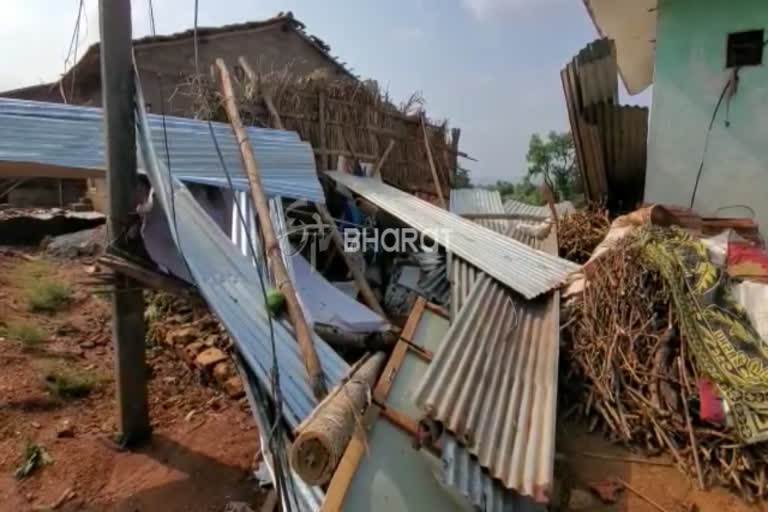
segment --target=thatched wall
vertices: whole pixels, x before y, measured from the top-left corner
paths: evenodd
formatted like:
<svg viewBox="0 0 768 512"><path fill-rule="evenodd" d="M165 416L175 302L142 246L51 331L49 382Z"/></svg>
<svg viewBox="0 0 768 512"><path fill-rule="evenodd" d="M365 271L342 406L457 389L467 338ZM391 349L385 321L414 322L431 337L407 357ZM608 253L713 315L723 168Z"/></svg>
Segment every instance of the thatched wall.
<svg viewBox="0 0 768 512"><path fill-rule="evenodd" d="M436 190L426 151L421 121L423 113L420 100L414 96L405 106L395 107L385 94L380 93L373 82L362 82L345 79L329 80L322 76L296 77L284 71L259 75L254 86L239 67L234 67L235 87L244 123L258 126L277 127L266 105L264 97L270 97L286 130L294 130L315 149L318 170L335 169L339 155L356 156L361 162L377 162L392 139L395 143L381 170L384 181L404 190L436 195ZM426 130L444 197L448 197L455 173L458 150L458 129L450 137L445 123L434 124L427 121ZM176 94L190 95L193 99L194 111L187 114L194 117L228 122L212 78L202 76L189 78L177 88Z"/></svg>

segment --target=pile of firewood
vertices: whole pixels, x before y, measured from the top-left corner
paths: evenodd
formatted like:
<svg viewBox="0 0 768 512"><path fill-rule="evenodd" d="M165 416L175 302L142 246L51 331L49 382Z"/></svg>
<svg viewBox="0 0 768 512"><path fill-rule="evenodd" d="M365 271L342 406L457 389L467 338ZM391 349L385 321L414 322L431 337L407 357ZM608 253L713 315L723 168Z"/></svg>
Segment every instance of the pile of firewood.
<svg viewBox="0 0 768 512"><path fill-rule="evenodd" d="M564 403L576 403L566 414L576 413L586 418L592 429L600 429L614 440L648 456L665 454L703 489L720 484L740 494L747 502L766 498L766 465L768 461L768 449L761 444L743 445L727 428L705 422L699 418L698 373L684 335L679 331L671 296L660 276L645 266L637 243L629 237L600 257L587 271L587 287L567 305L567 323L563 331L567 345L563 355L566 374L563 387Z"/></svg>
<svg viewBox="0 0 768 512"><path fill-rule="evenodd" d="M558 234L559 256L582 265L588 260L596 246L603 240L607 233L611 223L608 211L598 206L575 211L566 215L559 221Z"/></svg>

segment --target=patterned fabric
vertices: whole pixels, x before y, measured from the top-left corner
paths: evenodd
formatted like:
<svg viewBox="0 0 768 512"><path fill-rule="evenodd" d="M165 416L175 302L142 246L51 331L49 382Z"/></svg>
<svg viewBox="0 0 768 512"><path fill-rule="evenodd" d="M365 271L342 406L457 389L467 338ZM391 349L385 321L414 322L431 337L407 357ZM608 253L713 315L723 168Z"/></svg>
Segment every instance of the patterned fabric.
<svg viewBox="0 0 768 512"><path fill-rule="evenodd" d="M768 348L752 326L744 310L730 295L727 285L727 276L720 268L710 262L706 247L703 243L680 231L650 227L642 229L639 235L647 264L661 273L670 288L683 333L694 355L699 370L715 382L728 407L728 424L743 442L752 443L768 440Z"/></svg>

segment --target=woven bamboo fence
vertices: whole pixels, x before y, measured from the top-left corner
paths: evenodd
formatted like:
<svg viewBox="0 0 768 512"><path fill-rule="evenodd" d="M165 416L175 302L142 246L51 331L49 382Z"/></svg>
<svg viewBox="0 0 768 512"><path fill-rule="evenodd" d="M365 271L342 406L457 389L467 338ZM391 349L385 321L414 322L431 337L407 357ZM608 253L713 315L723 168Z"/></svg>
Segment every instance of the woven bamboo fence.
<svg viewBox="0 0 768 512"><path fill-rule="evenodd" d="M437 123L427 121L422 129L422 118L426 119L421 100L416 94L400 107L394 105L386 94L382 93L373 81L362 82L350 79L328 79L321 75L295 76L286 71L257 74L252 81L240 66L235 66L235 90L244 123L250 125L293 130L314 147L318 171L336 169L338 156L356 158L362 162L377 162L393 140L394 144L380 170L383 181L402 189L423 196L438 196L426 149L424 131L426 132L443 195L448 197L457 167L459 129L447 130L447 122ZM188 76L174 94L189 95L193 111L186 114L196 118L227 122L214 82L208 76ZM267 106L274 105L278 121Z"/></svg>

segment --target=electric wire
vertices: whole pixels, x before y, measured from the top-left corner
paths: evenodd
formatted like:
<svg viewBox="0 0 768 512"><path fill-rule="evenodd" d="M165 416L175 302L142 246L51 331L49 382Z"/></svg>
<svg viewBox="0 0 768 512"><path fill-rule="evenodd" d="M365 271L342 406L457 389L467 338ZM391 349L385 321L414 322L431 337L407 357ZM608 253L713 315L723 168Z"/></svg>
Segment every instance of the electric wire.
<svg viewBox="0 0 768 512"><path fill-rule="evenodd" d="M292 505L290 501L284 498L288 496L295 500L295 496L286 493L286 482L284 468L287 464L285 460L285 448L283 444L284 436L281 428L282 402L279 368L277 357L273 320L270 312L266 310L270 334L270 343L272 359L271 380L271 390L274 413L273 423L270 427L267 442L273 455L273 462L275 478L275 488L279 500L284 503L289 512ZM265 308L268 302L267 292L264 280L264 269L268 265L265 245L262 237L260 244L261 253L258 259L256 255L255 245L235 190L232 178L221 151L210 117L207 122L218 158L227 180L228 185L239 220L244 227L247 241L250 252L255 262L261 260L261 265L256 265L260 286ZM198 23L199 11L199 0L194 1L194 18L193 39L195 59L195 71L199 79Z"/></svg>

